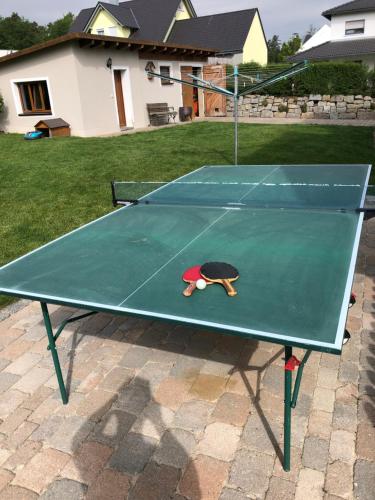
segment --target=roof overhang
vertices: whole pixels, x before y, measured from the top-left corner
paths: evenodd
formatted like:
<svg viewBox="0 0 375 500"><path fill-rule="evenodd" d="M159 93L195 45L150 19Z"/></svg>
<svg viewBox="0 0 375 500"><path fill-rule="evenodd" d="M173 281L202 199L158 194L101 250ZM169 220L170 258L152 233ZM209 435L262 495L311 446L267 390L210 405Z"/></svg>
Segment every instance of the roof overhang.
<svg viewBox="0 0 375 500"><path fill-rule="evenodd" d="M339 16L349 14L358 14L366 12L374 12L375 10L375 6L374 8L368 7L364 8L356 8L355 10L351 9L345 9L341 10L338 12L335 11L335 9L330 9L323 12L322 11L322 16L331 21L332 17L337 16Z"/></svg>
<svg viewBox="0 0 375 500"><path fill-rule="evenodd" d="M27 48L0 58L0 65L11 62L18 59L59 46L70 43L77 42L80 47L93 49L98 48L125 50L152 53L156 56L157 54L178 56L207 57L214 55L218 49L212 49L196 47L188 45L158 42L147 40L136 40L127 38L96 35L85 33L69 33L60 37Z"/></svg>

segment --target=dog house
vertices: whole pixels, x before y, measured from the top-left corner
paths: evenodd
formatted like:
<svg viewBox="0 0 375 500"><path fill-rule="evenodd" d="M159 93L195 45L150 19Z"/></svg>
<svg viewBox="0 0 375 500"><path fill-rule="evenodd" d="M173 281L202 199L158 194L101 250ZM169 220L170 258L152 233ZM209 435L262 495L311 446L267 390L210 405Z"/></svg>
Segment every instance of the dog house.
<svg viewBox="0 0 375 500"><path fill-rule="evenodd" d="M51 119L41 120L34 126L36 131L42 132L45 137L63 137L70 136L70 125L61 118L57 118L55 119Z"/></svg>

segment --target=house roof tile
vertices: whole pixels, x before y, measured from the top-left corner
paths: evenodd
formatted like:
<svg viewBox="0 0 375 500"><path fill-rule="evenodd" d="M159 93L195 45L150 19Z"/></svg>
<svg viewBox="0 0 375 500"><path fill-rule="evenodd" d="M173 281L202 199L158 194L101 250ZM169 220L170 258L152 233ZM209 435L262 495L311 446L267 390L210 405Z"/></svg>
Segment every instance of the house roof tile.
<svg viewBox="0 0 375 500"><path fill-rule="evenodd" d="M350 13L362 12L375 11L375 0L353 0L337 6L327 10L322 13L323 16L330 20L332 16Z"/></svg>
<svg viewBox="0 0 375 500"><path fill-rule="evenodd" d="M145 39L163 41L170 27L181 1L182 0L129 0L129 1L121 3L120 6L126 5L132 9L138 21L140 28L132 34L132 38L139 39Z"/></svg>
<svg viewBox="0 0 375 500"><path fill-rule="evenodd" d="M249 9L245 10L205 16L178 21L174 25L168 38L168 42L179 43L191 43L192 39L198 46L216 47L223 53L242 52L252 22L258 9Z"/></svg>
<svg viewBox="0 0 375 500"><path fill-rule="evenodd" d="M39 120L35 126L35 127L39 125L41 123L43 123L52 129L56 128L65 127L69 127L70 125L64 120L60 118L56 118L54 119L45 119Z"/></svg>
<svg viewBox="0 0 375 500"><path fill-rule="evenodd" d="M121 3L117 6L103 2L99 2L123 25L132 28L136 28L135 32L132 34L132 38L139 39L143 39L159 41L163 41L175 15L181 0L144 0L130 0ZM80 12L70 28L70 32L83 32L87 25L96 8L85 9Z"/></svg>
<svg viewBox="0 0 375 500"><path fill-rule="evenodd" d="M213 48L201 47L183 44L167 43L159 42L151 40L135 40L131 38L117 37L97 35L85 33L68 33L68 34L37 44L2 57L0 57L0 65L12 62L14 60L28 56L31 54L49 49L68 43L77 43L81 47L89 47L92 49L96 47L118 48L122 48L126 50L137 50L147 52L148 49L152 51L156 59L158 59L158 52L163 52L163 55L176 54L181 50L183 57L190 57L193 59L196 57L207 57L215 54L217 50Z"/></svg>
<svg viewBox="0 0 375 500"><path fill-rule="evenodd" d="M342 57L355 57L375 53L375 37L369 37L360 39L339 41L331 41L317 46L305 51L298 53L288 59L292 62L297 62L305 60L321 60L336 59Z"/></svg>

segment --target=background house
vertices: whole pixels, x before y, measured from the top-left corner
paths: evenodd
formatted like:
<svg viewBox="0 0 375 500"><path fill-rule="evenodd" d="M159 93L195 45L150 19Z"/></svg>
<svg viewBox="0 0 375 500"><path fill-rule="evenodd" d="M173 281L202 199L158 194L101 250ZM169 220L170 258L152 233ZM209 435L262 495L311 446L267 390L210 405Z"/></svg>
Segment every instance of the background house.
<svg viewBox="0 0 375 500"><path fill-rule="evenodd" d="M259 12L257 8L206 16L198 17L190 0L132 0L121 2L114 0L105 2L98 2L95 7L82 10L77 17L71 28L71 32L83 32L101 35L118 36L134 39L142 39L192 45L217 49L215 58L209 62L227 62L233 64L253 61L263 65L267 63L268 57L267 43Z"/></svg>
<svg viewBox="0 0 375 500"><path fill-rule="evenodd" d="M371 69L375 67L375 0L354 0L328 10L321 14L330 21L330 32L325 31L321 34L329 36L328 40L322 43L318 32L315 40L309 39L311 49L308 46L302 51L289 59L294 62L305 60L328 60L351 61L360 62L368 65ZM316 40L321 42L315 45Z"/></svg>
<svg viewBox="0 0 375 500"><path fill-rule="evenodd" d="M304 41L301 47L298 52L302 52L310 49L314 47L322 44L331 40L331 27L329 24L325 24L311 36L307 37Z"/></svg>
<svg viewBox="0 0 375 500"><path fill-rule="evenodd" d="M184 86L156 78L148 78L145 69L151 62L157 71L180 78L183 73L201 76L208 57L214 55L212 51L184 45L157 43L117 37L111 37L80 33L72 33L0 58L0 93L3 97L6 108L0 115L0 130L22 133L34 129L35 124L44 118L61 118L70 124L72 135L89 136L113 134L128 128L140 128L149 126L149 118L146 104L151 103L166 103L177 111L180 106L192 104L194 95L184 91ZM196 97L196 111L203 114L203 94L200 90Z"/></svg>

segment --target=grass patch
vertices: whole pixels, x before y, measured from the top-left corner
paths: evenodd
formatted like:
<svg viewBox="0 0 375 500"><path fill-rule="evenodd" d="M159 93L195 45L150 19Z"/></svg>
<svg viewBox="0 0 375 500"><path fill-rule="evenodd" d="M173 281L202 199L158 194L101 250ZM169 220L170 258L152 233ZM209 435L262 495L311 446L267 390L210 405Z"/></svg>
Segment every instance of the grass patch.
<svg viewBox="0 0 375 500"><path fill-rule="evenodd" d="M111 210L111 197L109 184L111 180L170 180L206 164L233 164L233 125L229 123L196 123L191 125L163 129L153 132L106 138L65 138L36 141L24 141L21 135L0 135L0 266L5 263ZM284 126L239 124L240 142L239 163L248 164L348 163L372 163L374 158L373 129L368 127L292 125ZM0 297L0 306L10 302L9 297Z"/></svg>

